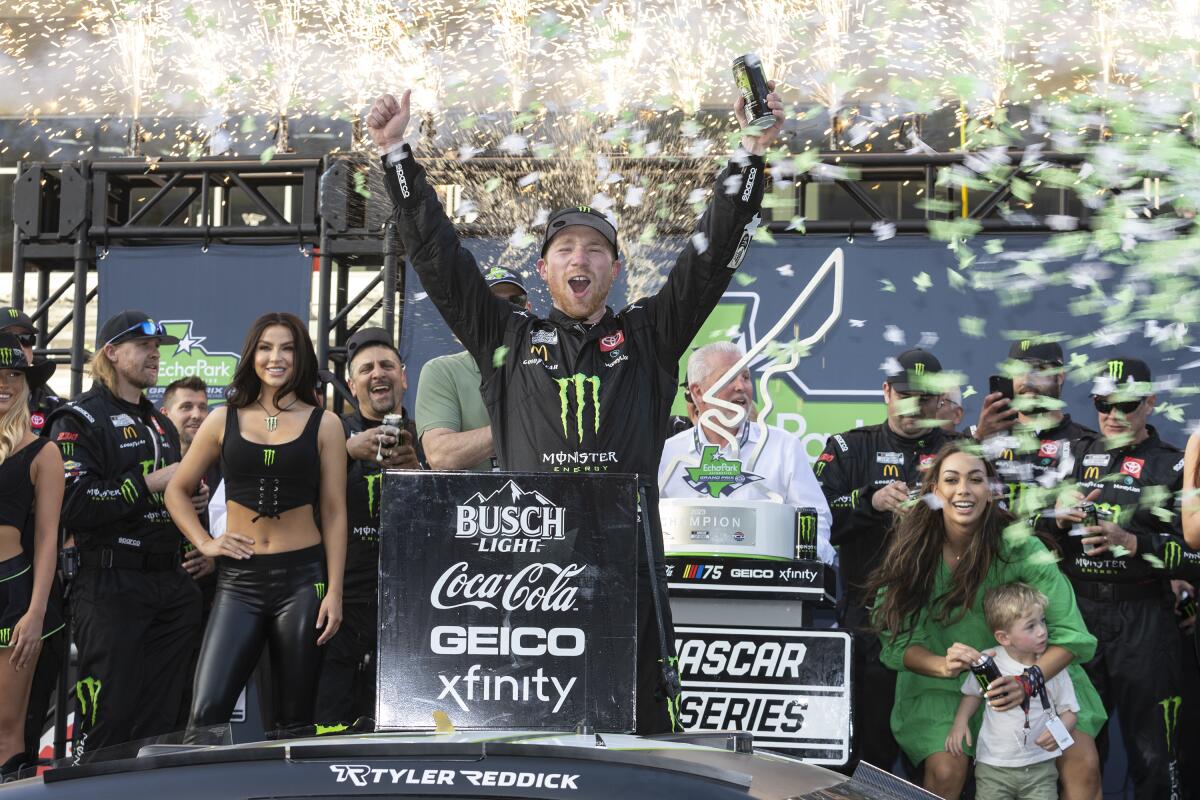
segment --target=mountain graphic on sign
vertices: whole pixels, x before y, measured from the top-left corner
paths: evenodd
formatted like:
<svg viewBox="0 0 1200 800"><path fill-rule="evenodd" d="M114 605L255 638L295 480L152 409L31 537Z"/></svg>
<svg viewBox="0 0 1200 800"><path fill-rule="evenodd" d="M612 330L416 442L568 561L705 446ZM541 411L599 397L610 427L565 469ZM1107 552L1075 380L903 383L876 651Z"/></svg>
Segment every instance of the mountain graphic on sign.
<svg viewBox="0 0 1200 800"><path fill-rule="evenodd" d="M549 500L537 491L524 491L513 480L509 480L501 487L491 494L485 497L482 493L478 492L466 501L465 505L472 505L485 506L489 505L512 506L556 507L555 503Z"/></svg>

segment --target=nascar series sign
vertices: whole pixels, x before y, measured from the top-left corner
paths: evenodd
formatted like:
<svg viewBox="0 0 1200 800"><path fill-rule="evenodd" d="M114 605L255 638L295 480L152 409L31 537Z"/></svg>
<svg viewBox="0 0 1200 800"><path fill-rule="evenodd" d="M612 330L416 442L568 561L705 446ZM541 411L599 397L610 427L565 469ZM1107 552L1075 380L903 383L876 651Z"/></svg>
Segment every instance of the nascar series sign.
<svg viewBox="0 0 1200 800"><path fill-rule="evenodd" d="M842 766L850 758L851 682L850 634L841 631L675 625L676 643L683 688L679 719L687 731L741 730L753 733L755 747L782 752L815 764Z"/></svg>
<svg viewBox="0 0 1200 800"><path fill-rule="evenodd" d="M632 731L635 725L637 512L636 477L629 475L562 476L554 474L389 472L383 478L381 517L377 727L382 730L434 728L436 712L444 712L457 728L571 730L584 722L599 731Z"/></svg>

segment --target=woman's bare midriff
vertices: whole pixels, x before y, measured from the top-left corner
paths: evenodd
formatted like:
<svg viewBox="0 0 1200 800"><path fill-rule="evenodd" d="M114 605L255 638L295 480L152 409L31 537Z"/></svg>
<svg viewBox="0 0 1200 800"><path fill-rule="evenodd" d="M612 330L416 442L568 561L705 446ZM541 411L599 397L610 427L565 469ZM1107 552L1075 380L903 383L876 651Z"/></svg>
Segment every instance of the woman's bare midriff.
<svg viewBox="0 0 1200 800"><path fill-rule="evenodd" d="M0 525L0 561L7 560L21 554L23 550L21 543L21 534L20 530L12 526Z"/></svg>
<svg viewBox="0 0 1200 800"><path fill-rule="evenodd" d="M253 553L260 555L273 554L294 551L320 544L322 539L314 518L313 506L306 505L283 512L279 518L260 517L256 522L251 522L258 513L233 501L227 501L227 520L226 531L247 536L254 540Z"/></svg>

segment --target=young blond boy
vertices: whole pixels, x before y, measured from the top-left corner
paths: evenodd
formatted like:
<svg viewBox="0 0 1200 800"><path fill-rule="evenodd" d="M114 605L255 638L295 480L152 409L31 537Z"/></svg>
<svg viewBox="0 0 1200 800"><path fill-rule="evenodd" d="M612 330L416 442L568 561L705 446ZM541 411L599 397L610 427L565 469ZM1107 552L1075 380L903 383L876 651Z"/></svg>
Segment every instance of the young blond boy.
<svg viewBox="0 0 1200 800"><path fill-rule="evenodd" d="M1044 683L1050 710L1045 710L1039 694L1028 699L1028 710L1018 707L1001 713L987 706L979 733L976 754L976 800L1057 800L1057 771L1054 761L1062 752L1051 728L1068 731L1074 727L1079 707L1071 681L1065 669ZM985 618L1000 646L992 653L1001 675L1020 675L1047 650L1048 636L1045 614L1047 598L1040 592L1024 583L1011 583L989 589L984 598ZM946 742L946 751L957 755L962 754L962 743L972 744L969 722L983 701L980 682L970 673L962 686L963 696Z"/></svg>

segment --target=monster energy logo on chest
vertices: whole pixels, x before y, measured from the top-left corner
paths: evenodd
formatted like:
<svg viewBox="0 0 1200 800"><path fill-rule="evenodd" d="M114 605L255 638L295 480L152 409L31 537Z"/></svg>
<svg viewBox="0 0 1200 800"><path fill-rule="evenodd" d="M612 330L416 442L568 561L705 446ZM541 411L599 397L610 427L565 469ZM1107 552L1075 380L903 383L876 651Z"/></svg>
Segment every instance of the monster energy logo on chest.
<svg viewBox="0 0 1200 800"><path fill-rule="evenodd" d="M8 647L11 643L12 628L10 627L0 629L0 647Z"/></svg>
<svg viewBox="0 0 1200 800"><path fill-rule="evenodd" d="M119 490L122 498L125 502L131 504L136 501L139 493L132 479L127 478L122 483Z"/></svg>
<svg viewBox="0 0 1200 800"><path fill-rule="evenodd" d="M588 376L578 373L566 378L554 379L559 388L560 413L564 436L569 439L570 435L569 417L573 398L575 423L579 442L583 442L583 435L585 412L589 399L592 407L592 426L594 433L599 433L601 379L596 376ZM590 392L586 391L590 385ZM569 391L573 386L573 392Z"/></svg>
<svg viewBox="0 0 1200 800"><path fill-rule="evenodd" d="M8 366L12 364L14 359L14 350L11 348L0 348L0 366Z"/></svg>
<svg viewBox="0 0 1200 800"><path fill-rule="evenodd" d="M379 487L379 483L383 473L376 473L374 474L365 475L367 491L368 514L373 517L378 513L377 506Z"/></svg>
<svg viewBox="0 0 1200 800"><path fill-rule="evenodd" d="M269 467L274 464L276 452L273 448L267 448L263 450L263 462L264 466Z"/></svg>

